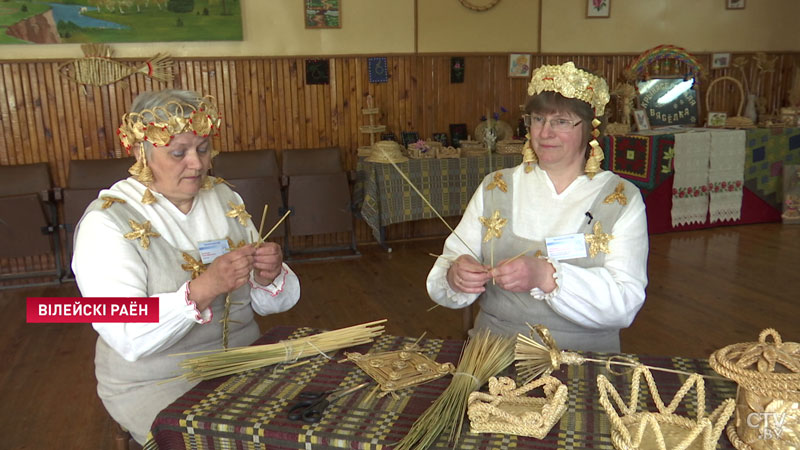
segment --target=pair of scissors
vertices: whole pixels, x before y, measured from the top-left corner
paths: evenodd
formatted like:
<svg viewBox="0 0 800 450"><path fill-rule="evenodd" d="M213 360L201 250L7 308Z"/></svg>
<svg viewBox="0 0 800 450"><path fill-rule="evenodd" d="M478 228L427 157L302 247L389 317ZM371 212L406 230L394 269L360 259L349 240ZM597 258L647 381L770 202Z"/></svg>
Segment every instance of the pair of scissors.
<svg viewBox="0 0 800 450"><path fill-rule="evenodd" d="M325 410L332 402L340 398L367 386L370 382L366 382L349 388L322 392L310 392L300 393L298 396L306 400L300 400L291 407L288 412L288 418L291 420L300 420L311 423L316 423L320 421Z"/></svg>

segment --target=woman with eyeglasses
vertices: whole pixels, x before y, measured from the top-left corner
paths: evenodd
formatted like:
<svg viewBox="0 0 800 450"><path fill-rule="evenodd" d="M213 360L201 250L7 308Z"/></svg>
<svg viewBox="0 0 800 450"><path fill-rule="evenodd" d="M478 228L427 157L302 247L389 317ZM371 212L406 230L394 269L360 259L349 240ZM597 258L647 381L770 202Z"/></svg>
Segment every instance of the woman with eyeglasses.
<svg viewBox="0 0 800 450"><path fill-rule="evenodd" d="M504 335L530 334L529 324L542 324L549 329L559 347L574 350L620 352L619 330L628 327L643 304L647 282L648 239L645 207L639 190L631 183L599 167L604 154L598 142L600 122L609 98L608 84L601 78L578 68L569 62L562 65L542 66L534 71L529 85L525 119L528 135L521 166L489 173L473 196L459 224L447 239L442 253L427 277L427 291L435 302L450 308L463 308L478 300L480 307L473 330L485 328Z"/></svg>

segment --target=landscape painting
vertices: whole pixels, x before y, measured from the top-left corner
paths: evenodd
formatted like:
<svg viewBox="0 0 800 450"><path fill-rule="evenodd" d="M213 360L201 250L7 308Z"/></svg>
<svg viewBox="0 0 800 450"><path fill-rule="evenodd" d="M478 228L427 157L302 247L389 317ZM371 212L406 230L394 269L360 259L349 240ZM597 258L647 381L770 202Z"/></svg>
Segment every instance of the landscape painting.
<svg viewBox="0 0 800 450"><path fill-rule="evenodd" d="M51 0L47 1L17 0L1 0L0 5L0 44L45 43L108 43L131 42L188 41L243 40L240 0Z"/></svg>

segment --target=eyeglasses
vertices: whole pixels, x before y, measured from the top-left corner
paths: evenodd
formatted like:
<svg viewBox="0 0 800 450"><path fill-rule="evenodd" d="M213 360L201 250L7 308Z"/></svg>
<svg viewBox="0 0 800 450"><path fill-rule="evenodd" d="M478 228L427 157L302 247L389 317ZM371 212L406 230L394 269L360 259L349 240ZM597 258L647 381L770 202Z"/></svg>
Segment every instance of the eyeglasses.
<svg viewBox="0 0 800 450"><path fill-rule="evenodd" d="M582 123L582 120L575 121L561 118L551 118L549 122L551 129L556 132L567 132L581 123ZM526 127L534 129L541 129L548 120L545 117L537 115L527 114L522 116Z"/></svg>

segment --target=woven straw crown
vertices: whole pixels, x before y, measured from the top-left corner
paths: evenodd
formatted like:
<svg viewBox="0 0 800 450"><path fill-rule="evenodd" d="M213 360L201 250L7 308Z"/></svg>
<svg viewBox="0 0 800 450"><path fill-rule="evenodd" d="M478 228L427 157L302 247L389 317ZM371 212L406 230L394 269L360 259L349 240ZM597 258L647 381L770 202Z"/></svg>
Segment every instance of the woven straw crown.
<svg viewBox="0 0 800 450"><path fill-rule="evenodd" d="M213 97L207 96L200 101L197 107L172 101L163 106L147 109L140 112L132 112L124 115L117 134L123 147L128 151L137 143L145 141L149 142L154 146L168 146L171 139L176 135L187 132L191 132L202 137L207 137L220 128L222 119L214 102ZM187 110L193 111L186 118L185 114Z"/></svg>
<svg viewBox="0 0 800 450"><path fill-rule="evenodd" d="M575 67L574 62L568 62L561 65L544 65L534 70L528 88L528 95L532 96L545 91L556 92L567 98L573 98L584 101L593 107L596 116L603 115L605 106L610 100L609 89L605 79Z"/></svg>

